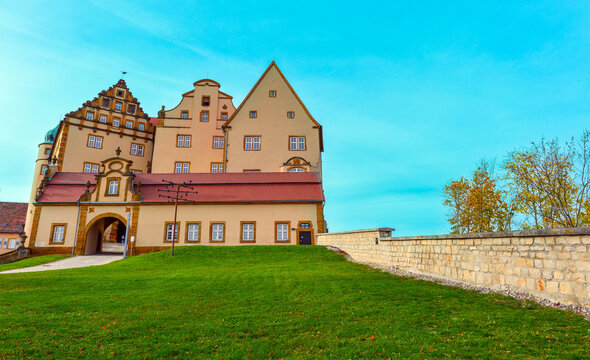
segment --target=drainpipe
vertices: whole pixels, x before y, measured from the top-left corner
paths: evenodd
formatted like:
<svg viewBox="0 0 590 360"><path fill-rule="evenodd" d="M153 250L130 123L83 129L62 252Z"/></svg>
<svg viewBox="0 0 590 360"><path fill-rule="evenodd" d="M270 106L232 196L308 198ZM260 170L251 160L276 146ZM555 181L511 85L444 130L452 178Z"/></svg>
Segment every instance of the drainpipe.
<svg viewBox="0 0 590 360"><path fill-rule="evenodd" d="M77 242L78 229L80 214L81 210L80 201L78 198L77 203L78 207L78 211L76 223L76 230L73 247L72 252L72 256L74 256L76 244Z"/></svg>
<svg viewBox="0 0 590 360"><path fill-rule="evenodd" d="M123 259L126 259L127 255L128 238L129 232L129 227L131 226L130 222L131 212L128 212L127 221L127 223L125 235L125 241L124 248Z"/></svg>

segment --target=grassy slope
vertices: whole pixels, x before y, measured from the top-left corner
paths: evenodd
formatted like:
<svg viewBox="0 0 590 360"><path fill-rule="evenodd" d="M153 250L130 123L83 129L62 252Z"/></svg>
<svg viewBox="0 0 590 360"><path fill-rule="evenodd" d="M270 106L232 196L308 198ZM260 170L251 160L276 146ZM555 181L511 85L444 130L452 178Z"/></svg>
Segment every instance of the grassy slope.
<svg viewBox="0 0 590 360"><path fill-rule="evenodd" d="M498 295L487 295L394 276L344 261L342 257L319 247L178 247L175 257L169 257L169 251L141 256L99 267L25 274L0 275L0 354L7 358L146 358L248 358L370 358L554 358L567 359L589 357L590 323L572 313L550 309Z"/></svg>
<svg viewBox="0 0 590 360"><path fill-rule="evenodd" d="M34 257L18 261L12 263L4 264L0 265L0 271L16 269L40 265L51 262L63 259L69 257L69 255L48 255L42 256Z"/></svg>

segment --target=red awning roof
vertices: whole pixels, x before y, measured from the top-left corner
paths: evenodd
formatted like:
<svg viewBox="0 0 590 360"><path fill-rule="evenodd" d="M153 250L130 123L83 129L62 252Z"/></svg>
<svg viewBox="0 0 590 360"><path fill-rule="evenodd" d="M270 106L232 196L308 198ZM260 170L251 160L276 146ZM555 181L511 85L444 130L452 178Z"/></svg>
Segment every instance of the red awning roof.
<svg viewBox="0 0 590 360"><path fill-rule="evenodd" d="M207 173L189 174L137 174L134 180L135 190L139 185L139 190L143 196L143 202L168 202L167 198L160 198L158 190L166 189L166 184L163 180L189 183L199 194L189 196L189 201L214 203L225 202L319 202L324 200L323 192L320 179L316 173L290 173L233 173L211 174ZM43 203L68 202L76 202L86 189L86 182L90 181L92 185L90 191L94 190L95 178L93 174L79 173L57 173L49 182L38 202Z"/></svg>

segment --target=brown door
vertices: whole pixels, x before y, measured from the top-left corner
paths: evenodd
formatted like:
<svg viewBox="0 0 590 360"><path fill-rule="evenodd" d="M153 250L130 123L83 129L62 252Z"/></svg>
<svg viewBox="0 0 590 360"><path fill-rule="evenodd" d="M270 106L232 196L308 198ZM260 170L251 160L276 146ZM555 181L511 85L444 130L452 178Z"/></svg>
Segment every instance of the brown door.
<svg viewBox="0 0 590 360"><path fill-rule="evenodd" d="M309 231L299 231L299 245L311 245L311 232Z"/></svg>

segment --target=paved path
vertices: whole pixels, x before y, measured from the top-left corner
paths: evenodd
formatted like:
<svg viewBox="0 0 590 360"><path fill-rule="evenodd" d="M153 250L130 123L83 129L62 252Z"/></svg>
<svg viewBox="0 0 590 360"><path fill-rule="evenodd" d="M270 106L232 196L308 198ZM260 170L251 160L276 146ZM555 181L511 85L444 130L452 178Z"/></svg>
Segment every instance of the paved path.
<svg viewBox="0 0 590 360"><path fill-rule="evenodd" d="M122 255L116 254L114 255L100 254L98 255L76 256L41 265L18 269L3 271L0 274L32 272L64 269L86 267L107 264L114 261L122 259Z"/></svg>

